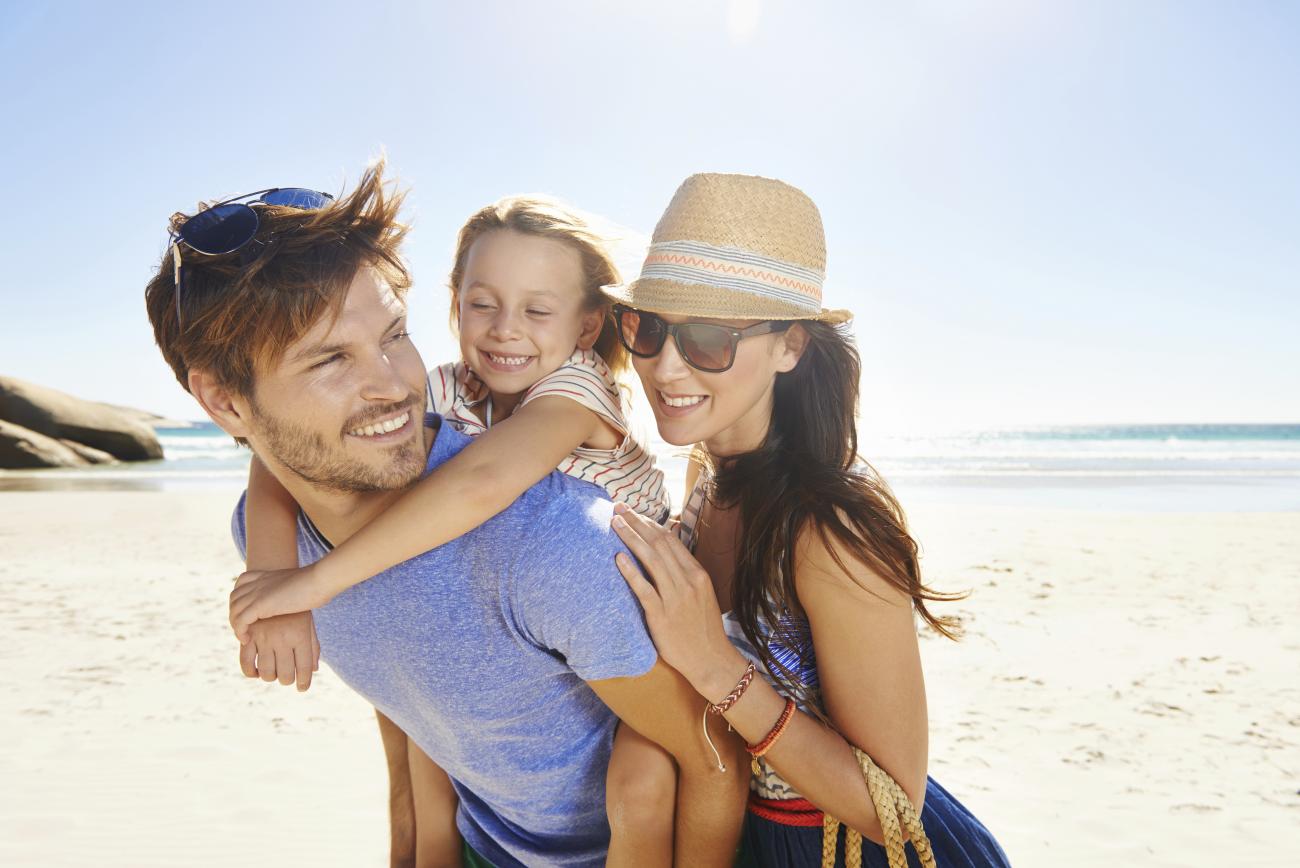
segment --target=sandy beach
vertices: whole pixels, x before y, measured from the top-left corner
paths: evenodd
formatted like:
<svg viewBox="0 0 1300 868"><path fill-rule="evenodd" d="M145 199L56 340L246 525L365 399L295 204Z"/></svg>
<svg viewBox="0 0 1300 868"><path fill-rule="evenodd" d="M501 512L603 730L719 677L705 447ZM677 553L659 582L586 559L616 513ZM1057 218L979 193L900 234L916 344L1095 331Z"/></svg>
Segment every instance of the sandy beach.
<svg viewBox="0 0 1300 868"><path fill-rule="evenodd" d="M931 718L931 773L993 828L1015 865L1031 866L1291 864L1300 832L1300 588L1300 513L1131 513L983 507L935 502L911 505L929 581L945 589L971 588L971 598L946 609L963 615L969 636L959 645L928 636L923 640ZM266 865L377 866L386 864L385 789L382 755L369 707L323 668L309 694L242 678L225 618L225 592L240 567L226 531L233 495L227 492L60 492L0 492L0 629L10 640L0 654L0 718L7 736L0 750L0 864L58 866Z"/></svg>

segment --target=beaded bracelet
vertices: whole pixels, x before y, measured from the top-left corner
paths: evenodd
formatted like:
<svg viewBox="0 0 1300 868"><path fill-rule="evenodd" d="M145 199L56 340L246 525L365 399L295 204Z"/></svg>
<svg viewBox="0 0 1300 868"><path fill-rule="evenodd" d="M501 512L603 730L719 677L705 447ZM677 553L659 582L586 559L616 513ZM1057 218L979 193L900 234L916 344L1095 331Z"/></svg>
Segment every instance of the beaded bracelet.
<svg viewBox="0 0 1300 868"><path fill-rule="evenodd" d="M769 751L784 732L793 716L796 706L794 699L787 698L785 706L781 715L772 729L762 741L756 745L747 745L746 749L755 760L763 756Z"/></svg>
<svg viewBox="0 0 1300 868"><path fill-rule="evenodd" d="M709 712L721 715L731 708L742 696L750 684L755 674L755 665L749 661L745 671L732 691L718 703L710 703Z"/></svg>

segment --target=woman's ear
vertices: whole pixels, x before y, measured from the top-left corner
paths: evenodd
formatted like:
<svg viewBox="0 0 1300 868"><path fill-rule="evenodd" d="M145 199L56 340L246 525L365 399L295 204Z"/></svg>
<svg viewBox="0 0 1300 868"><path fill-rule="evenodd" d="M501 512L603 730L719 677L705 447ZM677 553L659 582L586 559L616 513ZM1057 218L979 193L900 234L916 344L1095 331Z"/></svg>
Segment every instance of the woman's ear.
<svg viewBox="0 0 1300 868"><path fill-rule="evenodd" d="M800 360L809 342L809 334L800 324L795 323L779 335L781 339L777 343L778 360L776 370L780 372L787 372L793 370Z"/></svg>
<svg viewBox="0 0 1300 868"><path fill-rule="evenodd" d="M586 351L593 347L600 336L608 313L605 307L601 306L592 310L585 312L582 319L582 330L578 339L578 347Z"/></svg>

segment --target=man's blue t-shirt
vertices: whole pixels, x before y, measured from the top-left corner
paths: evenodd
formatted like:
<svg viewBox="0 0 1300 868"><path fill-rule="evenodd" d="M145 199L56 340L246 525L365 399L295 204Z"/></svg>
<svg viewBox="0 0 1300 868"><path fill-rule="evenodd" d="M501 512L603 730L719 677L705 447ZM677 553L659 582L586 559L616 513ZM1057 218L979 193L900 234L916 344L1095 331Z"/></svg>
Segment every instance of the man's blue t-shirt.
<svg viewBox="0 0 1300 868"><path fill-rule="evenodd" d="M350 686L401 727L449 775L460 798L457 825L469 845L497 866L595 866L604 864L609 834L605 810L605 778L616 718L584 682L645 674L657 660L638 604L614 565L614 554L625 549L609 527L613 507L600 488L555 472L527 491L505 511L464 536L403 563L348 590L314 613L322 659ZM434 469L470 443L469 438L443 424L429 454L428 469ZM303 515L299 518L299 560L304 565L323 557L330 545ZM242 499L234 515L233 532L241 553L246 547Z"/></svg>

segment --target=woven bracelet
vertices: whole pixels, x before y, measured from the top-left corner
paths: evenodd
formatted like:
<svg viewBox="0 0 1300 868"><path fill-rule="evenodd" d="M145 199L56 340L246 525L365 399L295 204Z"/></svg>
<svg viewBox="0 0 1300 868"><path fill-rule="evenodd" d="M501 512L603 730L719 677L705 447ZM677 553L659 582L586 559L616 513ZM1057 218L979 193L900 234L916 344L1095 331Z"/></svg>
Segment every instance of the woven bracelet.
<svg viewBox="0 0 1300 868"><path fill-rule="evenodd" d="M749 661L745 671L732 691L722 700L716 704L710 703L709 708L710 713L721 715L731 708L742 696L750 684L755 674L755 665Z"/></svg>
<svg viewBox="0 0 1300 868"><path fill-rule="evenodd" d="M790 721L796 708L795 700L787 698L785 706L781 715L772 729L762 741L756 745L747 745L746 750L756 759L762 757L769 751L784 732Z"/></svg>

